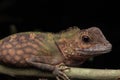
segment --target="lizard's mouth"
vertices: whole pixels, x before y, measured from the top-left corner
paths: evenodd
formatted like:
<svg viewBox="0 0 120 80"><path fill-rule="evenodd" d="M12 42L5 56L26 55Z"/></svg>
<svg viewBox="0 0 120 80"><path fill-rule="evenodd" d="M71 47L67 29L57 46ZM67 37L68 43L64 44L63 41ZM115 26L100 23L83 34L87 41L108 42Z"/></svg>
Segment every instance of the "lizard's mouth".
<svg viewBox="0 0 120 80"><path fill-rule="evenodd" d="M82 55L97 55L107 53L111 51L112 47L112 46L113 45L109 44L102 46L104 45L98 45L100 44L96 45L93 47L85 49L76 48L77 53L80 53Z"/></svg>

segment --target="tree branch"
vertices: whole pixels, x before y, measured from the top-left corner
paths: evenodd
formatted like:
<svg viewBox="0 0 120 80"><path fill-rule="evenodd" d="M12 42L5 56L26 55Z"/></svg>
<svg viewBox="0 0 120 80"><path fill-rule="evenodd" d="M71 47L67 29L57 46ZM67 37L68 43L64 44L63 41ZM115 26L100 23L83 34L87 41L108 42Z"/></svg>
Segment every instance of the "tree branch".
<svg viewBox="0 0 120 80"><path fill-rule="evenodd" d="M82 68L75 68L71 67L70 70L66 70L65 72L68 76L72 78L87 79L102 79L102 80L104 79L107 80L105 79L110 80L115 80L119 78L120 78L120 70L106 69L96 69ZM2 74L6 74L12 76L34 76L41 77L39 76L46 77L54 77L51 73L43 72L37 69L31 69L25 68L27 69L16 68L12 68L1 65L0 66L0 73Z"/></svg>

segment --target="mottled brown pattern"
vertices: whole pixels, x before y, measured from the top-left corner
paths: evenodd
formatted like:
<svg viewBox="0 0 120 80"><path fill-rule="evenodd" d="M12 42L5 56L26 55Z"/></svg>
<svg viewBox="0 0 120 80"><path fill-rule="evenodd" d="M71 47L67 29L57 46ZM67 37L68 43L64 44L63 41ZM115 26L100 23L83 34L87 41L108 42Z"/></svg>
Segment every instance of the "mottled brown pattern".
<svg viewBox="0 0 120 80"><path fill-rule="evenodd" d="M25 40L25 36L22 36L18 39L22 40Z"/></svg>
<svg viewBox="0 0 120 80"><path fill-rule="evenodd" d="M21 57L19 55L15 55L17 56L14 56L15 61L17 61L17 62L21 60Z"/></svg>
<svg viewBox="0 0 120 80"><path fill-rule="evenodd" d="M17 51L16 49L16 54L18 55L22 55L20 56L24 55L24 51L20 49L18 49Z"/></svg>
<svg viewBox="0 0 120 80"><path fill-rule="evenodd" d="M28 46L27 43L23 43L21 44L23 48L24 47Z"/></svg>
<svg viewBox="0 0 120 80"><path fill-rule="evenodd" d="M15 46L19 43L16 41L14 41L10 44L13 44Z"/></svg>
<svg viewBox="0 0 120 80"><path fill-rule="evenodd" d="M30 42L27 43L28 46L32 46L32 43Z"/></svg>
<svg viewBox="0 0 120 80"><path fill-rule="evenodd" d="M8 49L8 52L10 56L14 56L16 53L14 49Z"/></svg>
<svg viewBox="0 0 120 80"><path fill-rule="evenodd" d="M22 48L21 44L18 43L18 45L17 43L15 47L18 48Z"/></svg>
<svg viewBox="0 0 120 80"><path fill-rule="evenodd" d="M39 46L36 44L32 44L31 46L36 49L39 49Z"/></svg>
<svg viewBox="0 0 120 80"><path fill-rule="evenodd" d="M27 47L24 49L25 53L31 53L32 52L32 48L28 47Z"/></svg>
<svg viewBox="0 0 120 80"><path fill-rule="evenodd" d="M33 55L37 55L39 52L33 49L32 51Z"/></svg>
<svg viewBox="0 0 120 80"><path fill-rule="evenodd" d="M4 63L15 64L13 65L20 66L27 66L28 64L26 63L26 59L30 58L30 55L37 55L38 53L38 51L37 51L39 48L38 43L34 42L34 40L36 36L34 33L19 33L12 35L3 39L3 41L1 41L0 47L1 45L0 52L1 52L0 59L3 59L1 60L0 61L2 61Z"/></svg>
<svg viewBox="0 0 120 80"><path fill-rule="evenodd" d="M20 36L19 39L21 42L27 42L26 37L24 36Z"/></svg>
<svg viewBox="0 0 120 80"><path fill-rule="evenodd" d="M6 48L12 48L12 45L10 44L6 44Z"/></svg>
<svg viewBox="0 0 120 80"><path fill-rule="evenodd" d="M11 61L12 57L10 55L6 55L5 57L7 61Z"/></svg>
<svg viewBox="0 0 120 80"><path fill-rule="evenodd" d="M1 51L3 56L6 56L7 54L7 50L3 50Z"/></svg>
<svg viewBox="0 0 120 80"><path fill-rule="evenodd" d="M24 57L24 60L30 57L30 55L28 54L24 54L23 59Z"/></svg>
<svg viewBox="0 0 120 80"><path fill-rule="evenodd" d="M5 45L2 45L1 48L4 49L5 47Z"/></svg>

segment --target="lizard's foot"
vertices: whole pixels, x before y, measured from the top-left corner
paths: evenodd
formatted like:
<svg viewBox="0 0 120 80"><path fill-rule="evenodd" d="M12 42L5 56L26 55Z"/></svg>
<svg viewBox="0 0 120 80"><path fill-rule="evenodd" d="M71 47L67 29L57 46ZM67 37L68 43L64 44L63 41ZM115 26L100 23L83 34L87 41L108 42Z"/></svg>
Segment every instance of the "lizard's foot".
<svg viewBox="0 0 120 80"><path fill-rule="evenodd" d="M64 70L71 69L69 68L63 64L59 64L61 65L57 65L54 70L53 73L56 77L57 80L70 80L68 76L64 73Z"/></svg>

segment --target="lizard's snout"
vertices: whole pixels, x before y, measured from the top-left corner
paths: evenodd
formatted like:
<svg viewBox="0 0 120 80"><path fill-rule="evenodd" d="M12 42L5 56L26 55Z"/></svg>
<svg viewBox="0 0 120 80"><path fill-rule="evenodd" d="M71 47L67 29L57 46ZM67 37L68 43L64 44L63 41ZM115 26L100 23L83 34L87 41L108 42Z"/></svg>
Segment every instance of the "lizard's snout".
<svg viewBox="0 0 120 80"><path fill-rule="evenodd" d="M96 54L101 54L110 52L112 48L112 45L109 43L105 44L97 44L92 47L88 48L80 49L76 49L76 50L81 52L81 54L86 55L84 54L89 55L87 54L91 55Z"/></svg>
<svg viewBox="0 0 120 80"><path fill-rule="evenodd" d="M109 43L105 45L101 44L99 44L94 47L95 49L92 51L97 51L99 53L107 53L111 51L112 47L113 46Z"/></svg>

